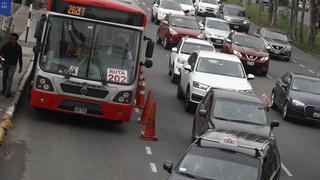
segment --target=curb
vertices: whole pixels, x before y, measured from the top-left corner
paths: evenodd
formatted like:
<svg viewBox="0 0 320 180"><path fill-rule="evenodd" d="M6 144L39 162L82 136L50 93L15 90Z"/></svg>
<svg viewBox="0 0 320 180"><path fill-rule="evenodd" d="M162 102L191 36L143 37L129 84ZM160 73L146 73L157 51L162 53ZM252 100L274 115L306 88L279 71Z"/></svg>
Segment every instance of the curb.
<svg viewBox="0 0 320 180"><path fill-rule="evenodd" d="M5 113L1 119L0 120L0 145L4 142L6 135L9 129L13 128L12 119L15 112L20 99L21 99L22 94L28 80L31 74L33 66L34 61L32 58L31 61L22 79L20 80L17 91L14 97L13 101L10 106L6 109Z"/></svg>

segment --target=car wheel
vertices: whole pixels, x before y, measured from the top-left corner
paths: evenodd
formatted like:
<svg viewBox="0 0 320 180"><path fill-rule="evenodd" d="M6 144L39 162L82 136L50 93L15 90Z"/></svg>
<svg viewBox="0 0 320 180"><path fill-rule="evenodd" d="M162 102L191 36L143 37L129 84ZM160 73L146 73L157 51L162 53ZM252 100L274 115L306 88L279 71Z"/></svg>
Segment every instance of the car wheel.
<svg viewBox="0 0 320 180"><path fill-rule="evenodd" d="M164 47L165 49L169 49L170 47L170 43L166 37L165 36L164 43Z"/></svg>
<svg viewBox="0 0 320 180"><path fill-rule="evenodd" d="M271 108L273 109L277 109L277 106L275 102L276 102L276 96L274 95L276 95L274 91L272 91L271 98Z"/></svg>
<svg viewBox="0 0 320 180"><path fill-rule="evenodd" d="M288 118L288 104L286 101L283 107L282 114L282 118L285 120L289 119Z"/></svg>
<svg viewBox="0 0 320 180"><path fill-rule="evenodd" d="M185 97L185 111L191 113L193 113L195 110L195 105L194 103L190 101L190 91L188 86Z"/></svg>
<svg viewBox="0 0 320 180"><path fill-rule="evenodd" d="M161 44L162 43L162 39L161 41L159 30L156 35L156 40L157 44Z"/></svg>
<svg viewBox="0 0 320 180"><path fill-rule="evenodd" d="M288 57L284 59L284 61L289 62L290 61L290 57Z"/></svg>
<svg viewBox="0 0 320 180"><path fill-rule="evenodd" d="M181 90L181 86L180 83L177 87L177 97L180 101L181 100L183 99L183 95Z"/></svg>
<svg viewBox="0 0 320 180"><path fill-rule="evenodd" d="M269 71L261 71L258 73L262 76L266 76L268 72Z"/></svg>
<svg viewBox="0 0 320 180"><path fill-rule="evenodd" d="M196 133L196 127L195 122L196 124L196 119L194 118L193 122L192 133L191 138L191 142L193 142L197 139L195 138L199 135Z"/></svg>
<svg viewBox="0 0 320 180"><path fill-rule="evenodd" d="M174 68L173 70L174 66L174 63L171 70L171 82L176 84L179 83L179 76L174 73Z"/></svg>
<svg viewBox="0 0 320 180"><path fill-rule="evenodd" d="M172 74L172 69L171 62L171 58L169 58L169 67L168 65L169 69L168 75L171 76Z"/></svg>

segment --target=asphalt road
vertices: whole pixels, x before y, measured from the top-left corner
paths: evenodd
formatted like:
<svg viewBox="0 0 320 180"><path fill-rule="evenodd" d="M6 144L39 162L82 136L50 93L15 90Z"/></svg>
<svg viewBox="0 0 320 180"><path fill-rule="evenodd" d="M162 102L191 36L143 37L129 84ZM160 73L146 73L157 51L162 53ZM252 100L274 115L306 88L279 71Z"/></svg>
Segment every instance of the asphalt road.
<svg viewBox="0 0 320 180"><path fill-rule="evenodd" d="M176 85L170 83L168 75L168 60L170 52L157 44L154 57L154 67L149 70L145 69L148 89L152 89L157 105L157 134L160 142L148 142L137 138L142 128L137 123L138 111L130 123L119 124L107 122L90 118L80 118L52 112L39 112L29 106L27 96L25 95L14 119L15 127L10 133L6 142L0 149L0 179L7 180L65 180L85 180L89 179L100 180L104 179L117 180L155 180L166 179L167 173L161 168L164 160L172 160L176 162L190 143L191 130L193 115L185 112L183 106L183 102L176 100ZM318 170L320 159L319 149L320 145L320 135L319 131L320 125L310 124L282 120L279 112L273 110L269 111L269 118L279 120L281 124L274 132L277 139L283 165L282 179L292 179L299 180L303 179L314 180L320 179L320 174ZM320 62L308 55L298 50L294 49L292 62L284 62L277 60L271 60L270 71L267 77L258 77L251 82L256 94L261 95L266 92L269 96L275 81L288 71L304 73L317 73ZM155 39L157 26L150 22L146 34ZM151 1L144 4L146 11L151 14L147 7L151 7Z"/></svg>

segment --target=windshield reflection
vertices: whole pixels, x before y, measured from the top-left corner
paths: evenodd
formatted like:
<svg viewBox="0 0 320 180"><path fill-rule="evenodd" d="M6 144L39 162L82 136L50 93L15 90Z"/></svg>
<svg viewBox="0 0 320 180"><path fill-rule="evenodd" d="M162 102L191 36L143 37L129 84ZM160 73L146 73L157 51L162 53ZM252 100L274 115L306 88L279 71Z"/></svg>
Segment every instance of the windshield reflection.
<svg viewBox="0 0 320 180"><path fill-rule="evenodd" d="M48 21L48 25L45 44L45 48L40 63L41 69L48 72L85 79L112 83L127 84L133 84L135 77L135 73L137 66L137 58L141 33L136 30L121 28L114 26L99 24L94 24L86 21L74 19L68 19L59 17L51 16Z"/></svg>

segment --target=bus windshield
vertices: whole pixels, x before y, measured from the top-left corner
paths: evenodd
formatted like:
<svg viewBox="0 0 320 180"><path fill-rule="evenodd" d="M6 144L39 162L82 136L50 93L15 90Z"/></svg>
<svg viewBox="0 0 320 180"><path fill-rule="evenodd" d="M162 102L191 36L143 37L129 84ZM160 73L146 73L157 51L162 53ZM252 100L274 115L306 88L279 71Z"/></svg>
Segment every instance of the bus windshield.
<svg viewBox="0 0 320 180"><path fill-rule="evenodd" d="M142 31L120 27L112 25L92 23L93 22L76 19L54 16L49 16L43 54L39 64L41 69L44 71L83 79L120 84L133 84L136 74L136 70L138 63L137 59L141 36Z"/></svg>

